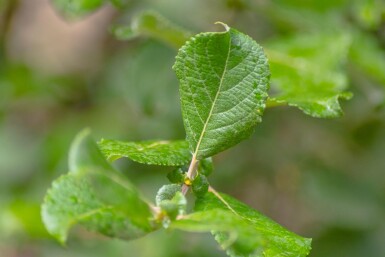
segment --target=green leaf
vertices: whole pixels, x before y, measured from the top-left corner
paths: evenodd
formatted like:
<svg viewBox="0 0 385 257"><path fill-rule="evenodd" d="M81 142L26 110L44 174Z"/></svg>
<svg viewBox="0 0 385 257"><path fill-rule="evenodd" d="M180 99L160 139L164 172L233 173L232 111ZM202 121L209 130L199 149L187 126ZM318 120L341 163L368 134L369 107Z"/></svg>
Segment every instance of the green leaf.
<svg viewBox="0 0 385 257"><path fill-rule="evenodd" d="M156 197L156 205L159 206L162 201L166 200L170 200L174 197L176 193L181 191L181 185L175 184L169 184L161 187L158 191Z"/></svg>
<svg viewBox="0 0 385 257"><path fill-rule="evenodd" d="M163 201L159 203L159 208L160 206L161 210L165 212L167 216L167 219L163 218L163 225L166 229L169 225L171 221L176 219L178 215L182 215L186 213L187 201L184 195L180 192L176 192L172 199L168 200L163 200Z"/></svg>
<svg viewBox="0 0 385 257"><path fill-rule="evenodd" d="M252 133L256 124L261 120L261 116L264 109L267 95L269 76L269 67L262 49L256 42L249 37L235 30L224 25L227 31L222 32L212 32L199 34L186 43L179 51L173 68L180 82L180 93L183 118L189 144L194 156L199 160L209 157L230 147L249 137Z"/></svg>
<svg viewBox="0 0 385 257"><path fill-rule="evenodd" d="M126 8L131 4L132 0L110 0L111 3L116 7L122 9Z"/></svg>
<svg viewBox="0 0 385 257"><path fill-rule="evenodd" d="M69 154L69 159L68 163L70 172L76 172L84 168L89 169L90 167L94 167L98 169L102 168L107 170L112 169L110 165L105 159L103 155L98 148L93 140L90 136L90 129L85 129L80 132L72 142L71 147Z"/></svg>
<svg viewBox="0 0 385 257"><path fill-rule="evenodd" d="M112 32L118 39L123 40L129 40L135 37L140 36L146 36L154 38L167 44L173 47L178 48L182 46L191 35L188 31L185 30L173 23L168 20L158 13L151 11L147 11L140 13L134 17L130 26L120 25L116 25L111 28Z"/></svg>
<svg viewBox="0 0 385 257"><path fill-rule="evenodd" d="M207 193L209 187L209 183L206 177L207 176L201 175L203 174L198 173L196 177L194 179L192 183L192 189L194 193L197 197L201 197L205 194Z"/></svg>
<svg viewBox="0 0 385 257"><path fill-rule="evenodd" d="M311 248L311 239L303 238L289 231L278 224L253 209L233 198L224 194L220 194L209 192L203 197L197 199L196 206L196 212L186 216L182 219L174 221L170 227L193 232L201 232L212 231L216 239L223 249L225 249L230 256L281 257L298 257L307 256Z"/></svg>
<svg viewBox="0 0 385 257"><path fill-rule="evenodd" d="M212 173L214 168L213 165L212 158L210 157L211 158L207 158L200 161L199 164L198 169L197 169L199 174L201 174L207 177Z"/></svg>
<svg viewBox="0 0 385 257"><path fill-rule="evenodd" d="M123 157L128 158L136 162L153 165L180 166L189 163L191 159L191 154L187 142L183 140L175 141L153 141L131 142L126 142L102 139L98 143L101 150L109 161L113 161Z"/></svg>
<svg viewBox="0 0 385 257"><path fill-rule="evenodd" d="M280 39L270 43L269 50L266 50L270 64L272 76L272 84L273 94L269 105L273 106L278 105L287 104L298 108L310 116L322 118L334 118L342 115L343 113L339 103L339 99L351 99L351 93L344 91L347 87L347 81L346 74L342 71L342 66L345 62L351 41L348 35L321 34L315 35L303 35L287 39Z"/></svg>
<svg viewBox="0 0 385 257"><path fill-rule="evenodd" d="M167 174L167 177L171 183L179 184L183 184L185 180L187 171L188 170L188 166L186 165L182 167L179 167L173 170Z"/></svg>
<svg viewBox="0 0 385 257"><path fill-rule="evenodd" d="M380 84L385 88L385 51L375 37L370 36L372 35L356 32L354 38L350 53L349 54L350 60L365 73L376 80Z"/></svg>
<svg viewBox="0 0 385 257"><path fill-rule="evenodd" d="M103 5L105 1L103 0L52 0L53 4L60 13L67 18L71 19L80 17L90 13L94 11Z"/></svg>
<svg viewBox="0 0 385 257"><path fill-rule="evenodd" d="M170 185L165 185L160 188L156 196L156 203L161 209L165 215L162 218L162 224L166 229L170 224L170 220L175 220L178 215L183 215L186 211L187 201L185 197L181 192L181 185L177 184L168 184Z"/></svg>
<svg viewBox="0 0 385 257"><path fill-rule="evenodd" d="M107 236L125 239L133 239L144 235L152 231L156 228L151 222L152 216L149 206L142 198L136 188L121 174L112 168L105 160L103 156L99 151L96 145L89 136L89 131L84 131L77 136L72 146L70 155L71 171L67 174L54 181L51 187L46 194L42 208L42 219L49 233L59 240L61 243L65 243L70 228L76 224L81 224L90 230L98 232Z"/></svg>

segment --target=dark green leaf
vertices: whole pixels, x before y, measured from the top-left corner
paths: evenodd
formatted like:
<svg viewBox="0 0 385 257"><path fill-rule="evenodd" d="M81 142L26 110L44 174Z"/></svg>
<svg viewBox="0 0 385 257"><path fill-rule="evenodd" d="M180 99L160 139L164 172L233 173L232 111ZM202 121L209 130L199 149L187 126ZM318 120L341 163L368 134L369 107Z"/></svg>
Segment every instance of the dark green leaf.
<svg viewBox="0 0 385 257"><path fill-rule="evenodd" d="M230 256L246 256L285 257L298 257L307 256L311 248L310 246L311 240L299 236L289 231L263 215L244 204L229 196L223 194L219 195L209 192L203 197L197 199L196 206L196 212L186 216L182 219L173 222L170 227L195 232L199 232L212 231L216 239L222 248L226 249Z"/></svg>
<svg viewBox="0 0 385 257"><path fill-rule="evenodd" d="M197 197L201 197L205 194L207 193L209 187L209 183L205 175L198 173L198 174L194 179L192 183L192 189L194 193Z"/></svg>
<svg viewBox="0 0 385 257"><path fill-rule="evenodd" d="M154 38L172 46L173 47L178 48L182 46L191 35L187 31L176 25L171 22L158 13L151 11L147 11L138 14L134 17L130 26L120 25L116 25L112 27L112 31L118 39L123 40L128 40L133 38L137 36L146 36Z"/></svg>
<svg viewBox="0 0 385 257"><path fill-rule="evenodd" d="M213 166L212 159L211 157L209 158L204 159L199 162L198 171L198 173L203 175L207 177L213 172L214 167Z"/></svg>
<svg viewBox="0 0 385 257"><path fill-rule="evenodd" d="M67 18L71 19L79 17L88 14L102 6L105 1L103 0L52 0L53 3L59 12Z"/></svg>
<svg viewBox="0 0 385 257"><path fill-rule="evenodd" d="M272 76L272 88L275 92L269 104L274 105L286 104L297 107L305 113L314 117L327 118L337 117L343 114L339 103L339 99L350 99L351 93L344 91L347 86L347 78L341 67L346 60L351 40L348 35L337 35L321 34L319 35L308 35L287 39L281 39L274 42L270 43L270 48L267 52L271 68Z"/></svg>
<svg viewBox="0 0 385 257"><path fill-rule="evenodd" d="M179 50L174 67L175 71L180 82L180 91L182 111L188 141L195 157L200 160L213 155L235 145L252 134L256 124L261 120L261 116L264 109L267 95L269 76L269 69L266 57L261 47L249 37L225 25L226 31L220 32L201 33L191 39Z"/></svg>
<svg viewBox="0 0 385 257"><path fill-rule="evenodd" d="M167 174L167 177L171 183L180 184L184 183L186 177L186 173L188 169L188 167L184 166L182 167L180 167L172 171Z"/></svg>
<svg viewBox="0 0 385 257"><path fill-rule="evenodd" d="M153 141L131 142L126 142L102 139L98 143L101 150L109 161L113 161L123 157L126 157L134 161L141 163L153 165L180 166L189 163L191 159L191 153L189 149L187 141Z"/></svg>
<svg viewBox="0 0 385 257"><path fill-rule="evenodd" d="M89 132L85 131L78 135L73 144L70 155L71 171L53 182L52 186L48 191L42 206L42 215L43 221L49 233L58 239L62 243L66 242L67 234L71 227L78 223L93 231L96 231L105 235L125 239L130 239L142 236L156 228L151 224L152 215L149 206L141 197L135 187L122 175L111 167L105 160L103 156L99 151L96 145L89 136Z"/></svg>

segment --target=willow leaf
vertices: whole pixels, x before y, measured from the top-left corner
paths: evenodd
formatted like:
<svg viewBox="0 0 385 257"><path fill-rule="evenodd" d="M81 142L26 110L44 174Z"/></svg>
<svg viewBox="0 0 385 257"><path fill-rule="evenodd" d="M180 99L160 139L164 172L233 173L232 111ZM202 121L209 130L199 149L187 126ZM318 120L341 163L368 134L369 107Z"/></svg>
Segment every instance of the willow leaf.
<svg viewBox="0 0 385 257"><path fill-rule="evenodd" d="M204 232L208 231L212 232L216 240L227 253L233 257L303 257L309 255L311 239L303 238L289 231L270 219L246 205L231 197L224 194L209 192L202 197L198 198L196 203L195 212L179 220L172 223L170 227L193 232Z"/></svg>
<svg viewBox="0 0 385 257"><path fill-rule="evenodd" d="M99 151L96 144L89 136L87 130L78 136L72 146L70 155L71 171L54 181L51 187L46 194L42 208L42 215L43 221L49 233L62 243L65 243L70 228L76 224L80 224L86 227L87 229L101 233L107 236L125 239L133 239L144 235L156 229L150 221L152 214L148 205L141 197L137 189L122 175L110 166Z"/></svg>
<svg viewBox="0 0 385 257"><path fill-rule="evenodd" d="M109 140L103 139L98 142L99 147L108 160L111 161L124 157L128 158L136 162L153 165L180 166L188 163L191 159L191 154L187 142L183 140L173 141L153 141L131 142L126 142L114 140Z"/></svg>
<svg viewBox="0 0 385 257"><path fill-rule="evenodd" d="M194 156L199 160L211 156L237 144L251 135L255 126L261 119L267 95L269 76L269 69L266 57L262 49L254 40L238 31L224 25L227 31L220 32L201 33L191 39L179 50L174 67L177 76L180 81L180 95L183 118L189 144Z"/></svg>

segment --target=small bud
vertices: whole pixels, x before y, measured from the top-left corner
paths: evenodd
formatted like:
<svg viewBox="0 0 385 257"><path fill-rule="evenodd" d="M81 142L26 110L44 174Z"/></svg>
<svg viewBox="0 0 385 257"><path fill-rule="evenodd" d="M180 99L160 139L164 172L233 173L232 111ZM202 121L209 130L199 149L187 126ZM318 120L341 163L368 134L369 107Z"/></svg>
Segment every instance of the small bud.
<svg viewBox="0 0 385 257"><path fill-rule="evenodd" d="M184 180L184 184L188 186L191 186L192 184L192 183L191 179L190 179L186 177Z"/></svg>

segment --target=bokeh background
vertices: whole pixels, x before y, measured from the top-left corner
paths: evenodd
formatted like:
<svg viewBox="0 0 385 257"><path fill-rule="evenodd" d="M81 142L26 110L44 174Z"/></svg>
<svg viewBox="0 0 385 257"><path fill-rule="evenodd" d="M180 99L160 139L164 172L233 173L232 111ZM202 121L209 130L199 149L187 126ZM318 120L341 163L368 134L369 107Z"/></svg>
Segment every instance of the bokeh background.
<svg viewBox="0 0 385 257"><path fill-rule="evenodd" d="M213 22L222 21L254 38L263 46L269 47L271 41L283 45L296 43L289 39L313 34L316 38L325 34L346 35L351 43L339 72L347 82L355 97L341 103L346 115L335 119L320 119L311 117L292 107L274 107L266 110L263 121L250 139L214 158L215 172L209 180L216 189L230 194L252 206L300 235L313 238L313 249L310 256L345 257L385 257L385 112L384 108L385 76L385 3L381 0L185 0L130 0L119 10L108 4L81 19L69 21L63 18L49 0L0 0L0 256L9 257L77 257L126 256L145 257L194 256L225 256L210 235L160 231L131 242L112 240L76 228L72 231L67 247L62 247L49 236L41 223L39 206L51 181L67 171L67 154L71 141L78 131L86 127L91 128L95 139L104 138L127 140L168 139L180 139L185 137L180 110L177 79L171 69L177 50L152 38L141 37L128 41L119 41L109 32L112 24L131 21L132 16L143 10L155 10L175 23L193 32L220 30ZM161 185L166 183L167 168L148 167L123 160L117 163L118 168L138 185L150 200ZM335 43L332 36L324 43L309 44L324 55L333 55L326 50Z"/></svg>

